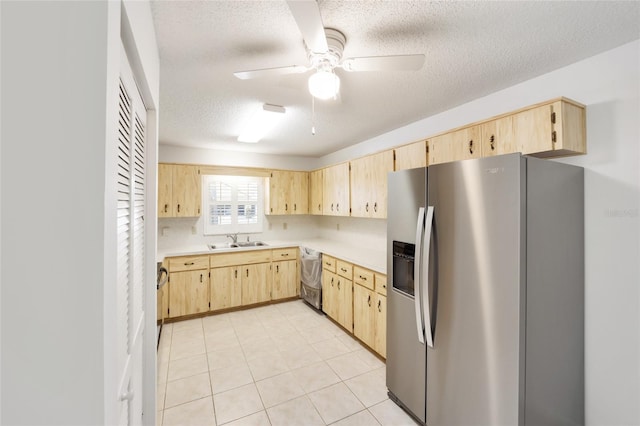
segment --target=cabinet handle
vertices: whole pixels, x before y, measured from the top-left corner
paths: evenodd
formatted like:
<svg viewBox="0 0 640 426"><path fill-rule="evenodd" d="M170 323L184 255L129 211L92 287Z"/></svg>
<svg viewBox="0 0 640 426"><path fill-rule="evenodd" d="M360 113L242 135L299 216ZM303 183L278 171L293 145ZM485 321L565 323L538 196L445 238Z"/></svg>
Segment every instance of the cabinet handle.
<svg viewBox="0 0 640 426"><path fill-rule="evenodd" d="M289 204L285 203L285 211L288 211L288 205Z"/></svg>
<svg viewBox="0 0 640 426"><path fill-rule="evenodd" d="M177 212L180 212L180 204L178 204L177 207Z"/></svg>
<svg viewBox="0 0 640 426"><path fill-rule="evenodd" d="M336 206L336 211L339 212L339 203L337 203Z"/></svg>
<svg viewBox="0 0 640 426"><path fill-rule="evenodd" d="M233 272L235 272L235 278L238 278L238 270L237 269Z"/></svg>
<svg viewBox="0 0 640 426"><path fill-rule="evenodd" d="M338 280L337 285L338 290L340 290L340 280Z"/></svg>
<svg viewBox="0 0 640 426"><path fill-rule="evenodd" d="M470 154L473 154L473 140L470 140L469 143L469 150Z"/></svg>
<svg viewBox="0 0 640 426"><path fill-rule="evenodd" d="M287 253L281 253L281 257L288 257L289 254Z"/></svg>
<svg viewBox="0 0 640 426"><path fill-rule="evenodd" d="M347 271L348 270L344 268L340 268L342 272L346 273Z"/></svg>
<svg viewBox="0 0 640 426"><path fill-rule="evenodd" d="M298 204L294 203L294 211L297 211L297 205Z"/></svg>
<svg viewBox="0 0 640 426"><path fill-rule="evenodd" d="M334 209L334 205L332 202L331 207L331 211L335 210Z"/></svg>
<svg viewBox="0 0 640 426"><path fill-rule="evenodd" d="M194 262L185 262L184 265L186 266L190 266L194 265Z"/></svg>
<svg viewBox="0 0 640 426"><path fill-rule="evenodd" d="M246 276L249 277L249 271L247 267L246 272Z"/></svg>
<svg viewBox="0 0 640 426"><path fill-rule="evenodd" d="M365 207L365 211L368 212L369 210L369 203L367 202Z"/></svg>
<svg viewBox="0 0 640 426"><path fill-rule="evenodd" d="M371 304L371 296L369 293L368 298L368 305L370 308Z"/></svg>
<svg viewBox="0 0 640 426"><path fill-rule="evenodd" d="M276 272L279 273L279 265L276 265Z"/></svg>
<svg viewBox="0 0 640 426"><path fill-rule="evenodd" d="M168 211L168 204L165 204L164 208L164 212L167 213Z"/></svg>
<svg viewBox="0 0 640 426"><path fill-rule="evenodd" d="M495 148L495 137L496 136L492 135L490 137L490 146L491 150L494 150Z"/></svg>
<svg viewBox="0 0 640 426"><path fill-rule="evenodd" d="M200 283L204 282L203 281L203 274L200 274Z"/></svg>
<svg viewBox="0 0 640 426"><path fill-rule="evenodd" d="M321 204L318 204L318 211L321 211Z"/></svg>
<svg viewBox="0 0 640 426"><path fill-rule="evenodd" d="M377 202L375 202L374 205L374 212L377 212Z"/></svg>
<svg viewBox="0 0 640 426"><path fill-rule="evenodd" d="M332 287L334 283L334 279L332 276L331 281L331 285Z"/></svg>
<svg viewBox="0 0 640 426"><path fill-rule="evenodd" d="M359 275L359 278L364 281L367 281L367 278L362 276L363 275Z"/></svg>
<svg viewBox="0 0 640 426"><path fill-rule="evenodd" d="M378 311L381 312L381 300L378 300Z"/></svg>
<svg viewBox="0 0 640 426"><path fill-rule="evenodd" d="M331 266L331 263L329 262L325 262L325 265L330 266Z"/></svg>

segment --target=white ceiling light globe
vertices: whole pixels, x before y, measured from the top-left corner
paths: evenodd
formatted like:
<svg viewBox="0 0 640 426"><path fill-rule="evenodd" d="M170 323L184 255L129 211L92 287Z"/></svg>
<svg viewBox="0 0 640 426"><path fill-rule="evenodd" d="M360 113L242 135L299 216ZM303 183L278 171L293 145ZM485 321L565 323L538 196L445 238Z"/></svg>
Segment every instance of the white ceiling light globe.
<svg viewBox="0 0 640 426"><path fill-rule="evenodd" d="M334 97L338 94L340 86L340 79L336 74L330 71L323 70L319 70L309 77L308 84L310 93L315 97L321 99L328 99Z"/></svg>

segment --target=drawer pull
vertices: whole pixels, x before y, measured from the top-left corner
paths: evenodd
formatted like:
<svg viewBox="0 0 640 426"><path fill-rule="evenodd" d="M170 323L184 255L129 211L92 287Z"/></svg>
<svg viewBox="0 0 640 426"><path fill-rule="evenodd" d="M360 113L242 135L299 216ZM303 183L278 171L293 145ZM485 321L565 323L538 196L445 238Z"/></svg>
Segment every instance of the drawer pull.
<svg viewBox="0 0 640 426"><path fill-rule="evenodd" d="M192 262L186 262L185 261L184 266L192 266L196 263Z"/></svg>
<svg viewBox="0 0 640 426"><path fill-rule="evenodd" d="M367 281L367 278L362 276L363 275L359 275L359 278L364 281Z"/></svg>
<svg viewBox="0 0 640 426"><path fill-rule="evenodd" d="M329 262L325 262L325 265L330 266L331 266L331 263Z"/></svg>
<svg viewBox="0 0 640 426"><path fill-rule="evenodd" d="M342 272L345 272L346 274L347 270L347 269L344 268L340 268Z"/></svg>
<svg viewBox="0 0 640 426"><path fill-rule="evenodd" d="M287 257L290 255L287 253L281 253L281 256L283 257Z"/></svg>

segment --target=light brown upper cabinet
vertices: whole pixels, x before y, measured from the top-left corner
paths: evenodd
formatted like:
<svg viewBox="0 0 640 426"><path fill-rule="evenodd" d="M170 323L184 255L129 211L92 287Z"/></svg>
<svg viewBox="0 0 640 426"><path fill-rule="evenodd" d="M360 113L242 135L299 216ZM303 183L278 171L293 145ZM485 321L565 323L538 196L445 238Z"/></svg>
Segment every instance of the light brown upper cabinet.
<svg viewBox="0 0 640 426"><path fill-rule="evenodd" d="M323 215L323 186L324 170L320 169L309 173L309 213L313 215Z"/></svg>
<svg viewBox="0 0 640 426"><path fill-rule="evenodd" d="M395 170L401 170L425 167L428 165L427 158L428 149L427 140L417 142L395 148Z"/></svg>
<svg viewBox="0 0 640 426"><path fill-rule="evenodd" d="M165 164L158 164L158 217L198 217L201 213L201 178L198 166Z"/></svg>
<svg viewBox="0 0 640 426"><path fill-rule="evenodd" d="M482 156L486 157L511 153L518 152L519 150L516 142L512 116L507 116L486 122L481 125L481 134Z"/></svg>
<svg viewBox="0 0 640 426"><path fill-rule="evenodd" d="M309 190L309 176L308 172L304 172L273 170L268 180L268 197L266 197L266 209L267 214L279 215L300 214L308 214Z"/></svg>
<svg viewBox="0 0 640 426"><path fill-rule="evenodd" d="M323 202L323 214L337 216L350 216L350 191L349 168L349 163L341 163L324 169Z"/></svg>
<svg viewBox="0 0 640 426"><path fill-rule="evenodd" d="M481 138L481 126L471 126L438 136L429 139L429 154L428 161L429 165L448 162L482 157Z"/></svg>
<svg viewBox="0 0 640 426"><path fill-rule="evenodd" d="M387 196L387 174L394 169L393 151L389 150L383 152L360 158L351 162L351 216L355 217L378 218L386 218Z"/></svg>
<svg viewBox="0 0 640 426"><path fill-rule="evenodd" d="M581 154L586 153L586 127L584 106L564 98L562 98L521 111L513 115L513 124L518 151L538 157L551 157Z"/></svg>

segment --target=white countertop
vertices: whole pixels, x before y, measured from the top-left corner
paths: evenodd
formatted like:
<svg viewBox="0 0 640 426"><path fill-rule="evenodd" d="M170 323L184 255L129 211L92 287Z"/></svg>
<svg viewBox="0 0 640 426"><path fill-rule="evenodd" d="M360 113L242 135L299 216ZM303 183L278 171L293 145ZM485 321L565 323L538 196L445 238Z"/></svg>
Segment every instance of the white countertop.
<svg viewBox="0 0 640 426"><path fill-rule="evenodd" d="M165 257L169 257L191 255L206 255L218 253L268 249L284 247L291 247L296 246L309 248L372 270L384 274L386 273L386 247L381 247L372 248L353 245L326 239L311 239L313 240L293 241L263 241L268 245L264 246L235 248L211 250L205 245L177 247L167 250L159 250L157 253L157 260L162 261Z"/></svg>

